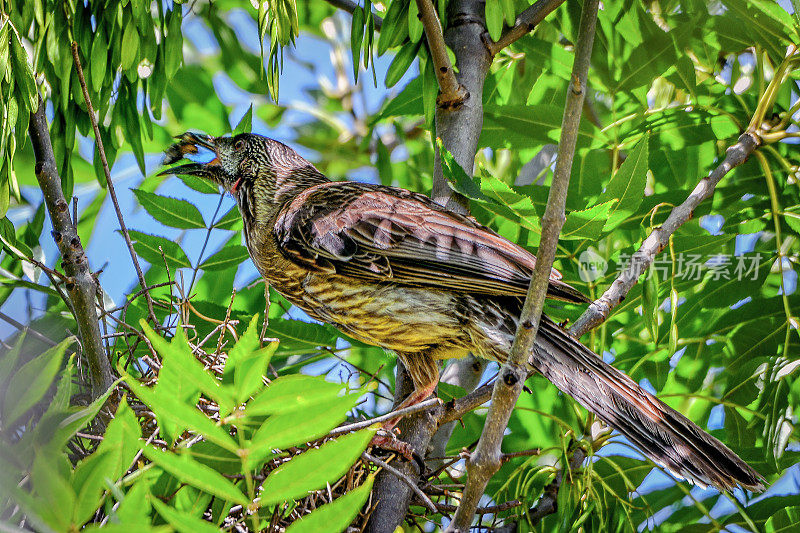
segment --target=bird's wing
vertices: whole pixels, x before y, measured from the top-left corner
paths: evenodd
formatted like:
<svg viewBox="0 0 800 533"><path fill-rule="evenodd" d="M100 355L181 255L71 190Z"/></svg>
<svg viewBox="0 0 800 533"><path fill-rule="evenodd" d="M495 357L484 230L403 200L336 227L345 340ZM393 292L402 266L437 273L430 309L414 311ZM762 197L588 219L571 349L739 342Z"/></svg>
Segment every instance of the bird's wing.
<svg viewBox="0 0 800 533"><path fill-rule="evenodd" d="M448 211L424 196L402 189L349 182L334 182L315 186L303 192L281 210L276 221L275 232L281 251L294 260L313 268L326 269L361 279L386 280L413 285L423 285L476 293L522 296L526 293L535 263L534 255L468 218ZM560 280L561 274L553 268L550 278L549 297L574 302L588 301L580 292Z"/></svg>

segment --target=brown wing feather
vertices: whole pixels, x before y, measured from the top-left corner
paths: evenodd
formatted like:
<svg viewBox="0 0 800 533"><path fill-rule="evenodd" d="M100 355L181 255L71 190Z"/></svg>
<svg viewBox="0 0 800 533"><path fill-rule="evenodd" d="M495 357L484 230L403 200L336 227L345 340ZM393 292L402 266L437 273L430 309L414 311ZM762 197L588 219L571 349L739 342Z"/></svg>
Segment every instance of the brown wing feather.
<svg viewBox="0 0 800 533"><path fill-rule="evenodd" d="M281 211L276 222L275 231L283 252L298 261L316 268L332 268L339 273L363 279L391 280L395 282L455 289L473 293L523 296L526 292L535 263L534 255L468 218L445 210L424 196L401 189L348 182L332 182L312 187L296 198ZM580 292L560 280L561 274L553 268L549 292L550 297L573 302L588 301Z"/></svg>

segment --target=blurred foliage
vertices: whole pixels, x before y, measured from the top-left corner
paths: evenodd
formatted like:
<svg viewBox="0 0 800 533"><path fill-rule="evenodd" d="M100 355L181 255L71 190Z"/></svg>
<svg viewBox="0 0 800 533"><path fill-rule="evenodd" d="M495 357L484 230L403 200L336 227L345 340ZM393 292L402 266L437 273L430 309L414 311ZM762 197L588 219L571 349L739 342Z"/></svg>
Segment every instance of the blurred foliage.
<svg viewBox="0 0 800 533"><path fill-rule="evenodd" d="M39 195L22 193L36 186L27 123L43 95L65 196L83 183L99 192L81 211L77 226L85 244L101 224L117 226L103 214L106 184L69 48L76 41L110 165L131 151L140 170L184 130L266 132L292 113L304 119L282 122L320 170L337 179L352 174L427 193L432 181L436 81L414 0L364 1L350 16L321 1L146 2L142 0L0 0L0 213L27 213L22 222L0 221L0 305L21 293L38 295L43 311L26 319L33 331L11 339L0 360L0 493L3 525L50 531L103 528L154 530L254 529L290 526L295 530L342 529L362 516L374 467L357 459L369 440L369 430L332 439L325 436L346 418L367 418L387 411L395 377L383 350L348 339L330 326L312 323L258 281L238 279L239 264L247 261L238 214L213 186L189 177L142 181L133 194L153 220L130 231L136 253L152 266L144 273L160 324L141 325L148 308L135 280L121 305L104 300L103 329L122 393L89 403L85 388L86 362L68 331L77 330L61 287L24 257L44 261L45 211ZM495 504L517 499L522 505L480 518L486 527L513 518L523 530L632 531L646 527L667 531L714 531L733 525L760 531L787 531L798 522L797 488L800 343L797 282L800 229L797 140L798 71L791 71L764 119L765 145L749 161L726 176L605 323L582 340L727 444L779 488L763 497L692 489L663 475L618 438L600 448L597 422L542 378L532 378L510 421L504 451L543 450L537 455L520 455L506 462L486 491ZM589 76L590 88L578 139L558 264L566 279L594 298L606 289L641 243L720 161L749 123L789 45L800 42L798 19L768 0L603 1ZM571 69L580 4L567 1L530 34L496 56L483 88L484 119L474 177L442 150L445 174L454 189L470 197L473 216L502 235L535 251ZM531 525L528 512L575 445L589 450L591 458L559 491L557 513ZM486 6L487 36L495 39L530 3L526 0L489 0ZM466 414L447 447L451 456L476 443L486 410ZM292 61L307 79L302 95L277 101L284 61ZM456 494L464 472L455 463L432 482ZM441 524L443 518L415 505L409 520L426 529ZM239 122L227 101L234 90L253 105ZM329 54L330 64L304 63L293 47ZM547 312L574 321L583 309L552 303ZM450 0L433 2L446 26ZM456 498L438 495L439 503L457 504ZM440 396L463 394L443 385ZM199 254L184 243L205 242ZM604 266L592 276L587 261Z"/></svg>

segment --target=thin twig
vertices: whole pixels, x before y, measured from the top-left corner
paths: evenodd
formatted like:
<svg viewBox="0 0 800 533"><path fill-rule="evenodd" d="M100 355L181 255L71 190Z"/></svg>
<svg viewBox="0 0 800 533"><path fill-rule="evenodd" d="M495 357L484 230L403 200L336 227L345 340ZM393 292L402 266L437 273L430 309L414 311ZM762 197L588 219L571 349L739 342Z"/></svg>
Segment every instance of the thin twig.
<svg viewBox="0 0 800 533"><path fill-rule="evenodd" d="M599 0L585 0L583 7L576 46L570 89L567 94L556 165L545 212L542 218L542 231L535 268L519 320L519 324L508 360L502 367L493 389L492 400L481 437L476 448L467 462L468 480L460 504L452 522L448 526L447 531L468 532L477 507L488 482L502 465L501 443L507 424L528 373L527 361L532 353L558 243L558 238L565 219L565 207L571 169L577 137L595 31Z"/></svg>
<svg viewBox="0 0 800 533"><path fill-rule="evenodd" d="M562 4L565 0L539 0L534 4L527 8L517 16L514 26L503 32L499 39L495 42L488 42L487 47L490 54L494 57L502 50L530 32L549 14Z"/></svg>
<svg viewBox="0 0 800 533"><path fill-rule="evenodd" d="M128 248L140 284L143 289L147 287L143 272L139 264L137 255L135 251L122 214L111 177L110 171L95 112L89 94L79 56L78 44L74 40L71 44L72 56L87 107L90 120L92 125L99 154L107 184L107 188L119 222L121 232ZM160 324L154 312L153 301L148 291L146 298L149 317L153 324Z"/></svg>
<svg viewBox="0 0 800 533"><path fill-rule="evenodd" d="M23 255L18 255L19 258L30 263L41 270L46 273L52 278L57 278L64 283L70 282L70 278L56 270L49 267L45 264L39 261L34 258Z"/></svg>
<svg viewBox="0 0 800 533"><path fill-rule="evenodd" d="M205 238L196 263L192 270L192 276L187 290L185 296L187 299L191 297L191 292L201 263L210 238L211 233L216 224L218 223L217 218L225 197L224 191L220 196L219 201L213 214L211 223L207 229Z"/></svg>
<svg viewBox="0 0 800 533"><path fill-rule="evenodd" d="M350 0L325 0L330 4L335 7L343 10L351 14L357 9L361 9L361 6ZM376 31L380 31L383 23L383 19L373 13L374 24Z"/></svg>
<svg viewBox="0 0 800 533"><path fill-rule="evenodd" d="M544 517L557 511L557 496L565 474L563 467L557 473L553 481L545 487L543 494L535 506L529 510L529 518L531 525L535 525ZM577 447L572 453L569 460L568 467L570 474L580 466L586 458L586 452L583 448Z"/></svg>
<svg viewBox="0 0 800 533"><path fill-rule="evenodd" d="M390 412L380 416L367 420L353 423L335 428L330 432L328 436L335 436L365 428L377 423L381 423L392 419L399 418L428 409L435 406L442 405L442 400L438 398L433 398L402 409Z"/></svg>
<svg viewBox="0 0 800 533"><path fill-rule="evenodd" d="M426 494L418 487L414 481L387 463L374 457L366 452L361 453L362 459L371 462L389 472L395 476L410 487L412 491L416 494L429 510L435 513L437 512L436 506Z"/></svg>
<svg viewBox="0 0 800 533"><path fill-rule="evenodd" d="M457 80L447 52L447 47L445 43L441 23L431 0L416 0L417 5L427 40L440 90L437 102L438 107L449 108L459 106L468 98L469 94L466 90Z"/></svg>
<svg viewBox="0 0 800 533"><path fill-rule="evenodd" d="M20 331L25 332L52 347L57 346L57 343L32 328L17 321L4 313L0 312L0 319L10 324Z"/></svg>
<svg viewBox="0 0 800 533"><path fill-rule="evenodd" d="M520 500L513 500L500 504L476 508L476 514L482 515L485 514L493 514L517 507L521 505ZM434 504L437 508L439 512L451 513L457 511L457 506L453 505L436 502Z"/></svg>
<svg viewBox="0 0 800 533"><path fill-rule="evenodd" d="M652 231L644 241L637 252L633 254L629 265L600 297L590 304L586 311L576 320L569 330L572 335L579 337L606 320L613 309L618 305L637 282L641 274L650 267L655 258L666 246L671 235L681 226L689 220L701 202L712 195L716 186L723 177L734 168L745 162L762 142L756 133L746 132L739 137L738 142L727 149L725 159L707 176L702 178L684 202L673 209L663 224Z"/></svg>

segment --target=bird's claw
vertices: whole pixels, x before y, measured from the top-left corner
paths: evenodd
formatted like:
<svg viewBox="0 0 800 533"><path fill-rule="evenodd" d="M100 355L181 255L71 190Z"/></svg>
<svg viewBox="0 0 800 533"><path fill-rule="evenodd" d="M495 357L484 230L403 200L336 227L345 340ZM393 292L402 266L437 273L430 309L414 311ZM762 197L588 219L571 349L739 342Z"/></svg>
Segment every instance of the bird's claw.
<svg viewBox="0 0 800 533"><path fill-rule="evenodd" d="M405 458L409 461L417 461L414 451L410 444L400 440L393 434L378 434L372 438L369 446L379 448L388 451L397 453Z"/></svg>

